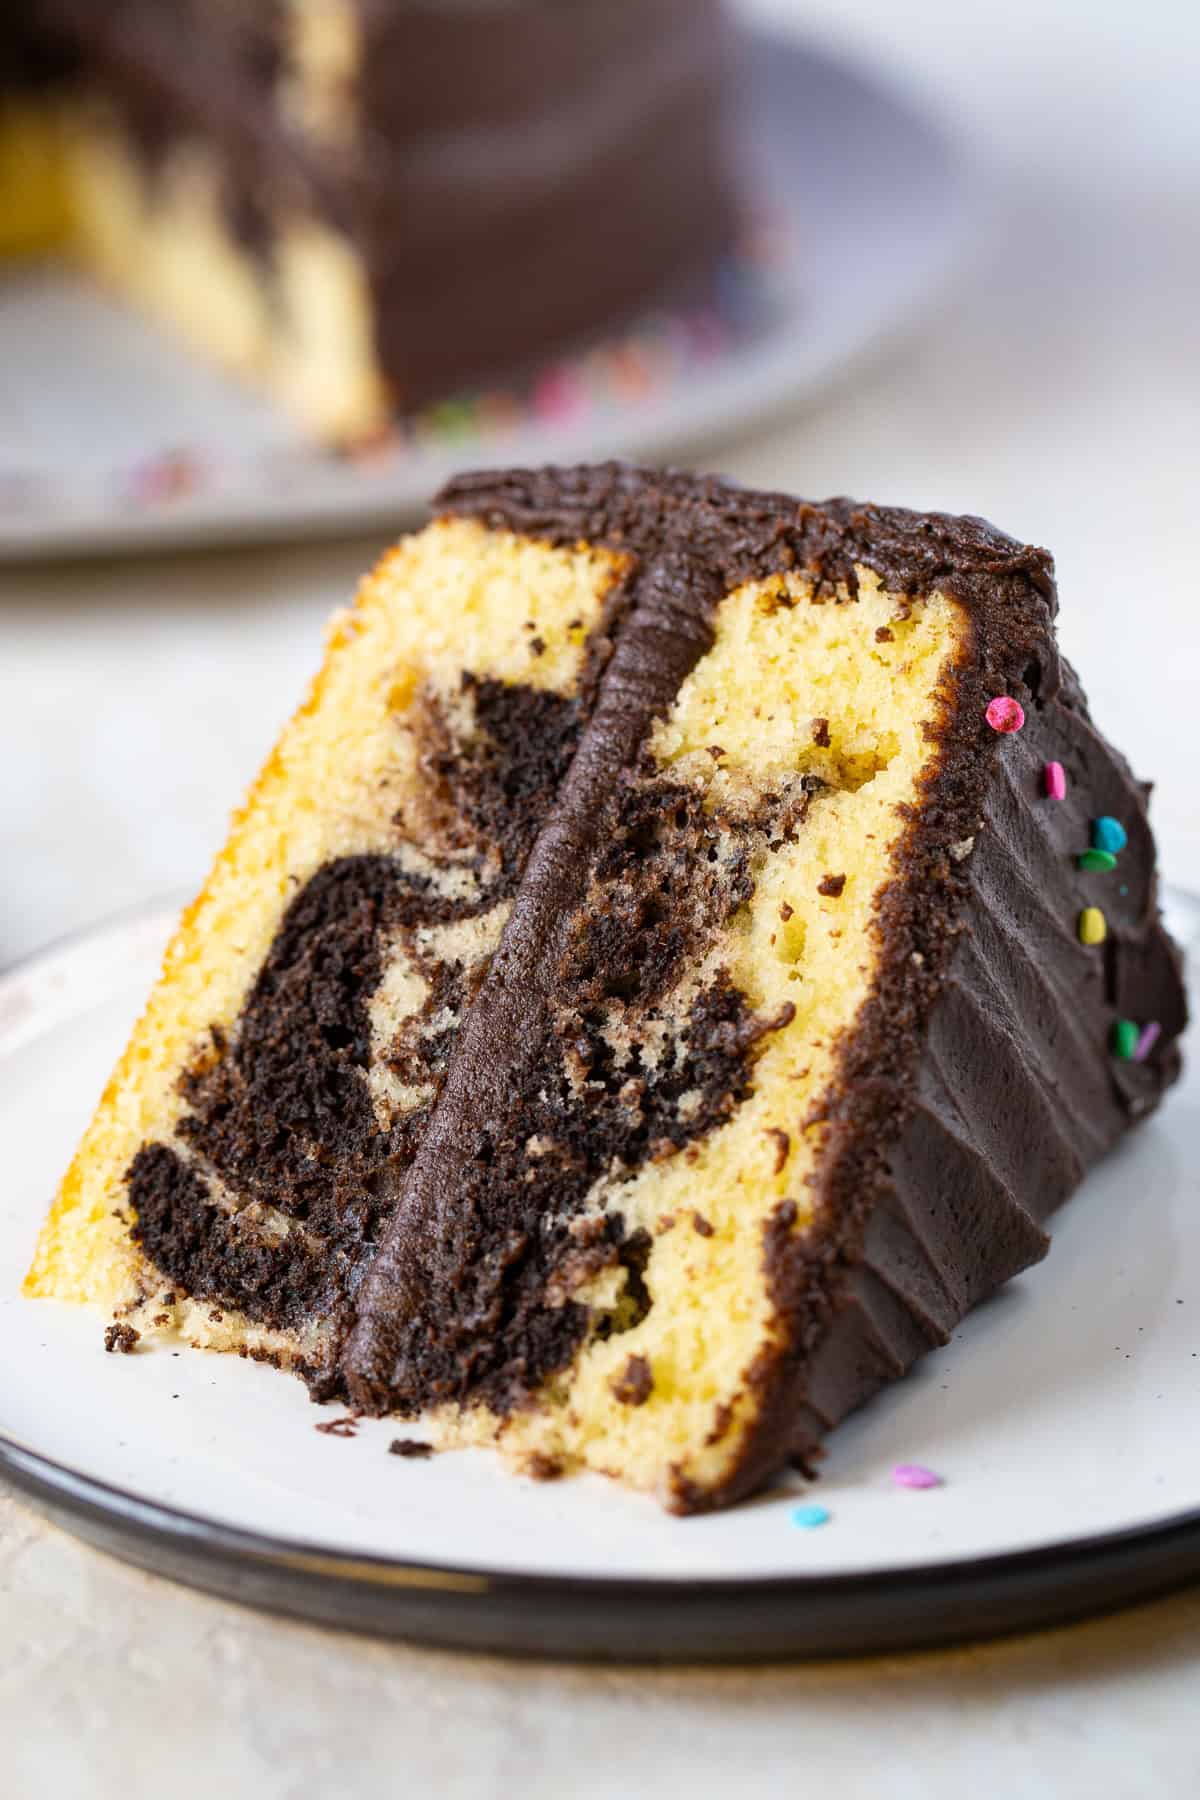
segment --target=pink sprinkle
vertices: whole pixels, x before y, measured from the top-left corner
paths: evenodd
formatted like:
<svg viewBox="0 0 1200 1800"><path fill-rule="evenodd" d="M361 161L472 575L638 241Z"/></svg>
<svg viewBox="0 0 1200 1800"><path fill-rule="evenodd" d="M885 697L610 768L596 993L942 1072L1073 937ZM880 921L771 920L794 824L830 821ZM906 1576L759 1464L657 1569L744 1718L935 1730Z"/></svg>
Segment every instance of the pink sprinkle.
<svg viewBox="0 0 1200 1800"><path fill-rule="evenodd" d="M892 1474L893 1483L897 1486L910 1489L930 1489L942 1485L943 1478L939 1474L925 1466L916 1464L901 1464L894 1467Z"/></svg>
<svg viewBox="0 0 1200 1800"><path fill-rule="evenodd" d="M1146 1024L1142 1029L1137 1039L1133 1054L1133 1061L1142 1062L1147 1059L1162 1033L1161 1025L1156 1020Z"/></svg>
<svg viewBox="0 0 1200 1800"><path fill-rule="evenodd" d="M1064 799L1066 794L1066 781L1064 769L1058 761L1049 761L1044 766L1044 783L1046 795L1053 800L1060 801Z"/></svg>
<svg viewBox="0 0 1200 1800"><path fill-rule="evenodd" d="M532 409L541 422L557 424L576 417L586 406L587 396L575 370L566 364L546 370L538 379L532 392Z"/></svg>
<svg viewBox="0 0 1200 1800"><path fill-rule="evenodd" d="M986 709L986 718L989 725L998 732L1004 734L1013 733L1021 729L1025 721L1024 709L1018 701L1008 696L1001 695L992 699Z"/></svg>

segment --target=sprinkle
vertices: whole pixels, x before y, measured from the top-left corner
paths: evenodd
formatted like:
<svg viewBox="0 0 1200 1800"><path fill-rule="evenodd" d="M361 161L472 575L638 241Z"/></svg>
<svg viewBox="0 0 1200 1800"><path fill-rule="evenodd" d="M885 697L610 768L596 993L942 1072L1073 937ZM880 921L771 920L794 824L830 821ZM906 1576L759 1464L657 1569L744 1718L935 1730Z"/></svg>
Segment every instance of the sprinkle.
<svg viewBox="0 0 1200 1800"><path fill-rule="evenodd" d="M799 1528L807 1530L819 1528L827 1524L831 1516L829 1510L823 1506L815 1504L805 1504L792 1509L791 1522Z"/></svg>
<svg viewBox="0 0 1200 1800"><path fill-rule="evenodd" d="M1078 934L1080 942L1088 946L1100 945L1106 939L1107 927L1103 912L1098 907L1087 907L1081 911L1078 921Z"/></svg>
<svg viewBox="0 0 1200 1800"><path fill-rule="evenodd" d="M1100 848L1092 848L1080 854L1077 859L1078 867L1082 870L1091 872L1112 871L1117 865L1116 856L1110 851Z"/></svg>
<svg viewBox="0 0 1200 1800"><path fill-rule="evenodd" d="M543 373L536 383L532 395L532 411L542 423L559 424L575 418L586 408L586 396L583 383L568 364L552 367Z"/></svg>
<svg viewBox="0 0 1200 1800"><path fill-rule="evenodd" d="M180 449L155 454L135 465L128 477L129 496L138 503L149 504L172 501L194 492L202 483L204 470L201 458L193 452Z"/></svg>
<svg viewBox="0 0 1200 1800"><path fill-rule="evenodd" d="M1101 816L1094 820L1092 826L1092 843L1095 849L1115 855L1126 847L1128 840L1126 831L1118 820L1110 816Z"/></svg>
<svg viewBox="0 0 1200 1800"><path fill-rule="evenodd" d="M1162 1026L1156 1021L1151 1021L1144 1026L1138 1036L1132 1058L1136 1062L1144 1062L1149 1056L1155 1045L1162 1034Z"/></svg>
<svg viewBox="0 0 1200 1800"><path fill-rule="evenodd" d="M1066 780L1064 768L1058 761L1051 761L1044 764L1043 777L1046 796L1058 801L1064 800L1066 793Z"/></svg>
<svg viewBox="0 0 1200 1800"><path fill-rule="evenodd" d="M1112 1034L1113 1053L1117 1060L1130 1061L1134 1059L1140 1034L1137 1026L1132 1020L1119 1019L1114 1022Z"/></svg>
<svg viewBox="0 0 1200 1800"><path fill-rule="evenodd" d="M1025 720L1024 710L1020 703L1012 697L1001 695L992 699L986 709L986 720L990 727L1001 734L1010 734L1018 731L1023 727Z"/></svg>
<svg viewBox="0 0 1200 1800"><path fill-rule="evenodd" d="M935 1488L943 1484L943 1479L939 1474L925 1466L917 1464L899 1464L892 1469L892 1479L895 1485L899 1487L918 1490Z"/></svg>

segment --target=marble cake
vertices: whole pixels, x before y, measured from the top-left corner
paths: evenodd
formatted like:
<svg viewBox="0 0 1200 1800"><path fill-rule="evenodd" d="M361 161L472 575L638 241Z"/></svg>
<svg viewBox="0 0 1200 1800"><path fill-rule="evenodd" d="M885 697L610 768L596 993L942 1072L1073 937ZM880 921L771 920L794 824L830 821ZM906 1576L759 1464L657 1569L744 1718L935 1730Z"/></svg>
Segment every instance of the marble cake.
<svg viewBox="0 0 1200 1800"><path fill-rule="evenodd" d="M1184 1004L1177 956L1160 923L1145 791L1091 723L1078 681L1056 652L1051 560L980 521L740 491L709 479L608 467L464 476L441 495L436 521L392 550L333 628L322 673L264 770L179 935L44 1228L27 1291L106 1307L118 1348L172 1338L269 1359L305 1374L317 1395L418 1420L438 1443L497 1442L536 1473L591 1466L694 1512L742 1497L951 1331L973 1303L1045 1253L1047 1216L1176 1077Z"/></svg>
<svg viewBox="0 0 1200 1800"><path fill-rule="evenodd" d="M725 99L734 56L719 0L119 0L20 0L0 23L0 248L39 247L65 232L79 256L105 283L280 399L325 437L352 442L383 430L396 414L505 377L706 278L733 243L735 224Z"/></svg>

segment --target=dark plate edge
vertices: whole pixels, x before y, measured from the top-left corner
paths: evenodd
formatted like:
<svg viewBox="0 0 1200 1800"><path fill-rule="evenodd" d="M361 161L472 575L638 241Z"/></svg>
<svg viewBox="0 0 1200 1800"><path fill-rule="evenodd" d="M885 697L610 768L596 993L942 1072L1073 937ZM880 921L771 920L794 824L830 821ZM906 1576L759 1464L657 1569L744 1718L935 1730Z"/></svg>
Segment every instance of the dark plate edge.
<svg viewBox="0 0 1200 1800"><path fill-rule="evenodd" d="M466 1650L590 1660L708 1662L851 1656L963 1643L1066 1623L1143 1601L1200 1579L1200 1507L1145 1525L993 1556L832 1576L732 1579L562 1577L399 1562L369 1555L347 1556L317 1545L288 1544L147 1500L61 1465L0 1435L0 1478L56 1525L130 1564L235 1602L335 1628Z"/></svg>

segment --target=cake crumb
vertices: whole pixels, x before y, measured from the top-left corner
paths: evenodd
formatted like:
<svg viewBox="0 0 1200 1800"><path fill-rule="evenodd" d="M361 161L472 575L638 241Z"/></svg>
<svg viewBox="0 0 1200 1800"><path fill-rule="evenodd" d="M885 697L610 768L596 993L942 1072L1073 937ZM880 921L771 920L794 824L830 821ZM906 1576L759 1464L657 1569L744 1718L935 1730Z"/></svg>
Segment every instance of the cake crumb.
<svg viewBox="0 0 1200 1800"><path fill-rule="evenodd" d="M396 1438L391 1441L388 1447L388 1454L415 1460L426 1460L434 1455L434 1446L427 1441L408 1438Z"/></svg>
<svg viewBox="0 0 1200 1800"><path fill-rule="evenodd" d="M826 874L818 884L818 893L825 897L838 898L843 892L846 881L846 874Z"/></svg>
<svg viewBox="0 0 1200 1800"><path fill-rule="evenodd" d="M708 1238L714 1236L714 1228L711 1223L698 1212L693 1211L692 1217L694 1230L703 1237Z"/></svg>
<svg viewBox="0 0 1200 1800"><path fill-rule="evenodd" d="M544 639L539 635L533 637L530 641L530 649L533 655L540 658L545 652L546 646Z"/></svg>
<svg viewBox="0 0 1200 1800"><path fill-rule="evenodd" d="M785 923L790 920L794 913L794 909L788 902L784 901L779 905L779 917Z"/></svg>
<svg viewBox="0 0 1200 1800"><path fill-rule="evenodd" d="M358 1416L352 1414L317 1422L315 1428L318 1432L338 1438L352 1438L356 1436L358 1425Z"/></svg>
<svg viewBox="0 0 1200 1800"><path fill-rule="evenodd" d="M883 643L894 641L894 633L887 625L877 627L874 634L876 642Z"/></svg>
<svg viewBox="0 0 1200 1800"><path fill-rule="evenodd" d="M535 1450L524 1460L523 1471L530 1479L538 1481L551 1481L561 1478L565 1472L565 1466L562 1460Z"/></svg>
<svg viewBox="0 0 1200 1800"><path fill-rule="evenodd" d="M831 741L829 726L829 721L827 717L816 717L811 721L812 741L817 747L824 748L830 747Z"/></svg>
<svg viewBox="0 0 1200 1800"><path fill-rule="evenodd" d="M725 1437L733 1420L733 1406L728 1402L721 1402L715 1409L712 1426L704 1441L707 1448L715 1445Z"/></svg>
<svg viewBox="0 0 1200 1800"><path fill-rule="evenodd" d="M623 1405L640 1406L646 1402L653 1390L653 1373L648 1359L644 1355L630 1354L622 1371L610 1381L610 1387L616 1399Z"/></svg>
<svg viewBox="0 0 1200 1800"><path fill-rule="evenodd" d="M773 1168L773 1174L781 1173L786 1164L790 1151L790 1137L787 1131L777 1127L771 1127L766 1129L766 1135L775 1142L775 1156Z"/></svg>
<svg viewBox="0 0 1200 1800"><path fill-rule="evenodd" d="M122 1323L113 1323L106 1328L104 1335L104 1347L106 1352L126 1355L132 1353L140 1338L140 1332L132 1326Z"/></svg>

